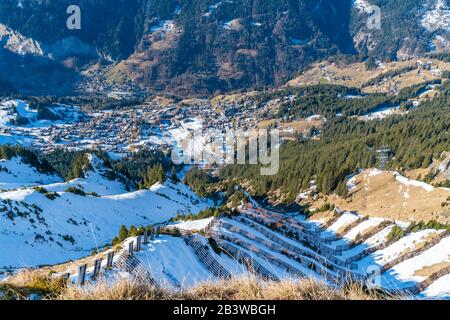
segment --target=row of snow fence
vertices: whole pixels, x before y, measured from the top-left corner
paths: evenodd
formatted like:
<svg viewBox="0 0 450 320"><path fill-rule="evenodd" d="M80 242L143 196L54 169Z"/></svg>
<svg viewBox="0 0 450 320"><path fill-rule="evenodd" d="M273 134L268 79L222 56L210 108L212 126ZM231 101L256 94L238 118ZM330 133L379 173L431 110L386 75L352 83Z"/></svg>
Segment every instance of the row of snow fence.
<svg viewBox="0 0 450 320"><path fill-rule="evenodd" d="M76 284L79 286L84 286L84 285L86 281L86 274L88 266L88 264L83 264L78 267L78 274ZM97 279L101 272L101 268L103 260L103 258L99 258L94 261L94 269L90 279L94 280ZM107 259L105 269L110 271L113 267L114 257L115 253L113 250L109 250L106 257ZM64 275L64 279L67 280L70 278L70 273L65 273Z"/></svg>
<svg viewBox="0 0 450 320"><path fill-rule="evenodd" d="M160 233L161 227L159 226L149 230L145 230L143 235L137 237L128 242L127 252L131 255L142 250L142 244L148 244L149 240L153 240L156 236L156 235ZM86 282L86 275L88 264L83 264L78 267L78 274L76 284L79 286L84 286ZM101 266L104 258L99 258L94 261L94 269L90 279L94 280L97 279L101 272ZM107 254L107 260L105 270L109 270L113 269L115 252L111 249ZM70 276L70 273L66 273L63 277L67 280Z"/></svg>

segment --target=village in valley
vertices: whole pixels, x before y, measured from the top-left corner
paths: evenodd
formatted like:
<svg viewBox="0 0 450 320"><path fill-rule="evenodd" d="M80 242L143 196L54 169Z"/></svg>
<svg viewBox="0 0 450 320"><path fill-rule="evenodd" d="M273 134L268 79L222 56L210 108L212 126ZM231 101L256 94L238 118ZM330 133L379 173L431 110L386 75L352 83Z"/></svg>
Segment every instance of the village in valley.
<svg viewBox="0 0 450 320"><path fill-rule="evenodd" d="M155 98L151 101L127 107L111 110L83 110L79 107L59 104L54 105L50 104L48 109L60 117L56 120L41 120L37 115L37 111L32 109L26 101L18 100L6 100L0 103L0 113L6 116L0 124L0 141L9 144L19 143L47 153L57 149L80 150L97 149L108 153L111 158L120 158L132 152L145 148L152 150L171 149L179 138L195 131L206 132L216 130L223 131L227 129L247 131L258 128L264 115L276 109L281 100L271 101L258 108L250 98L242 104L220 102L213 106L210 100L195 99L186 103L162 102ZM293 127L283 128L285 136L296 137L296 131ZM17 118L28 119L18 124ZM312 122L318 118L313 117L307 121ZM303 133L307 133L306 128Z"/></svg>

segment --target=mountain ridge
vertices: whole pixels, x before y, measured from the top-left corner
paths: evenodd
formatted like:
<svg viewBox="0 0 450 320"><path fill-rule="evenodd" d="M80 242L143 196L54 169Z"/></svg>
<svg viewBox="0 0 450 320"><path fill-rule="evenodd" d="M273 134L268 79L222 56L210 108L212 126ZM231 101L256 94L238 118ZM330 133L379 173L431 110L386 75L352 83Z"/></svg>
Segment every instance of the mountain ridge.
<svg viewBox="0 0 450 320"><path fill-rule="evenodd" d="M212 205L211 201L199 197L185 185L169 181L162 184L158 183L146 190L126 191L126 186L117 180L113 181L103 175L109 170L99 158L91 154L88 157L92 167L86 170L85 177L79 178L64 182L61 178L40 174L30 165L24 163L20 156L6 162L11 171L18 167L21 171L21 176L15 176L13 180L10 175L0 172L0 185L9 190L0 194L0 240L4 252L13 252L16 254L6 254L0 257L0 269L24 266L32 266L61 263L69 259L77 259L87 255L93 250L110 243L122 224L146 225L165 222L179 214L197 213Z"/></svg>
<svg viewBox="0 0 450 320"><path fill-rule="evenodd" d="M270 2L255 0L227 1L203 0L151 0L116 1L112 7L108 0L64 0L53 3L34 0L22 1L19 7L16 0L4 0L0 5L0 37L3 50L19 57L37 56L40 64L62 66L66 76L76 75L88 65L99 61L112 67L107 74L107 82L115 84L133 81L146 90L167 92L183 96L195 95L206 96L248 88L280 85L295 77L313 62L335 56L345 56L349 59L362 61L369 57L385 61L406 59L430 52L448 51L450 18L448 0L430 0L425 3L417 0L410 0L400 3L393 0L352 1L348 0L297 0L293 1L281 0ZM69 30L64 26L67 18L66 8L70 4L81 6L82 30ZM368 29L367 22L371 15L370 4L381 8L381 29ZM1 72L0 77L5 79L12 74ZM75 77L75 82L83 81L82 77Z"/></svg>

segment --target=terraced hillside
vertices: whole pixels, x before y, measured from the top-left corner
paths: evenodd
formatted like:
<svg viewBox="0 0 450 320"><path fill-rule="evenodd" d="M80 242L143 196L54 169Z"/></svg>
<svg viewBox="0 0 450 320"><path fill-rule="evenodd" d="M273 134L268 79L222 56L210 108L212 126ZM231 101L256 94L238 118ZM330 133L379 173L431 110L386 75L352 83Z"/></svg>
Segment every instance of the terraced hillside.
<svg viewBox="0 0 450 320"><path fill-rule="evenodd" d="M418 83L432 81L440 78L442 73L450 70L450 63L433 59L417 58L412 60L383 63L379 62L376 66L370 69L367 67L367 63L362 62L345 65L324 61L311 65L309 69L301 73L299 76L288 82L288 86L294 86L313 85L323 83L331 83L360 88L365 93L396 93L405 88Z"/></svg>
<svg viewBox="0 0 450 320"><path fill-rule="evenodd" d="M337 212L331 217L318 221L306 220L301 216L283 215L249 205L240 207L238 215L207 219L185 224L171 225L140 237L126 239L116 256L113 270L106 273L111 280L130 276L139 281L145 281L157 286L175 289L186 288L208 281L237 278L251 274L263 279L273 280L311 278L338 288L350 280L363 281L367 287L382 289L392 293L402 292L419 298L438 297L450 297L450 231L446 229L410 228L408 224L381 219L364 217L352 212ZM61 275L69 271L73 284L79 281L76 264L69 270L59 269ZM181 236L162 235L175 228L180 231ZM90 268L86 280L91 281L94 268ZM101 254L86 262L91 265L94 259L102 258Z"/></svg>

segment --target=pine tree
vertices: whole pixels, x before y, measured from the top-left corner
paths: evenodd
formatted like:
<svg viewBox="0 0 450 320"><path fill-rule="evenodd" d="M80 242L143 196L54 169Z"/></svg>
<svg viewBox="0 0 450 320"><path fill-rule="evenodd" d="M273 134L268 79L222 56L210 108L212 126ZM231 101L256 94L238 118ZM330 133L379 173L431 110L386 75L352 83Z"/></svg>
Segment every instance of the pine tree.
<svg viewBox="0 0 450 320"><path fill-rule="evenodd" d="M164 183L165 179L165 172L163 167L160 163L148 169L144 177L143 182L141 185L142 188L149 188L153 186L155 184L159 182L160 183Z"/></svg>
<svg viewBox="0 0 450 320"><path fill-rule="evenodd" d="M77 155L73 161L72 166L67 177L67 180L70 180L78 178L84 178L85 176L85 171L91 169L91 165L89 161L88 156L85 154L79 154L81 155Z"/></svg>
<svg viewBox="0 0 450 320"><path fill-rule="evenodd" d="M336 189L336 194L343 198L347 198L348 196L348 189L346 184L345 181L340 181Z"/></svg>
<svg viewBox="0 0 450 320"><path fill-rule="evenodd" d="M133 225L132 225L129 230L129 236L134 237L139 235L138 229Z"/></svg>
<svg viewBox="0 0 450 320"><path fill-rule="evenodd" d="M123 241L127 238L128 238L129 234L129 232L125 225L122 225L120 229L118 238L118 242L122 242Z"/></svg>
<svg viewBox="0 0 450 320"><path fill-rule="evenodd" d="M179 182L179 180L177 174L176 167L174 167L176 166L172 167L171 172L171 180L175 182Z"/></svg>

